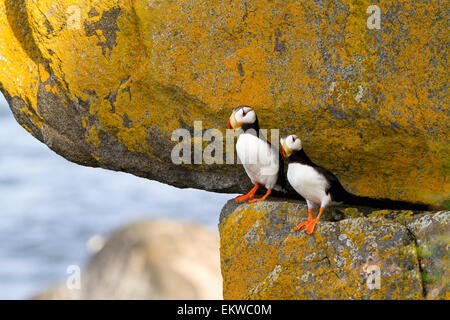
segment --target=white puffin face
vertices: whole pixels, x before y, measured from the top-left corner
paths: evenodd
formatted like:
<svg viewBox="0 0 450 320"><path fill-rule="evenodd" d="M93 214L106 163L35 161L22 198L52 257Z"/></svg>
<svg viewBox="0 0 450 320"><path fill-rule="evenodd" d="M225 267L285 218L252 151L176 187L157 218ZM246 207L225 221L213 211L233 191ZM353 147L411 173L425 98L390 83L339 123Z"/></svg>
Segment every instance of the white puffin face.
<svg viewBox="0 0 450 320"><path fill-rule="evenodd" d="M230 117L228 127L230 129L238 129L244 124L250 124L255 123L256 119L256 114L254 110L250 107L246 106L241 106L234 110Z"/></svg>
<svg viewBox="0 0 450 320"><path fill-rule="evenodd" d="M300 139L295 135L290 135L285 138L281 138L280 141L281 146L282 144L282 152L284 156L288 157L291 155L294 150L298 151L302 149L302 144Z"/></svg>
<svg viewBox="0 0 450 320"><path fill-rule="evenodd" d="M297 151L302 149L302 147L301 140L295 135L289 135L286 139L286 145L293 150L297 150Z"/></svg>
<svg viewBox="0 0 450 320"><path fill-rule="evenodd" d="M239 109L235 112L235 118L237 122L245 123L250 124L255 122L256 120L256 114L254 110L251 108L246 106Z"/></svg>

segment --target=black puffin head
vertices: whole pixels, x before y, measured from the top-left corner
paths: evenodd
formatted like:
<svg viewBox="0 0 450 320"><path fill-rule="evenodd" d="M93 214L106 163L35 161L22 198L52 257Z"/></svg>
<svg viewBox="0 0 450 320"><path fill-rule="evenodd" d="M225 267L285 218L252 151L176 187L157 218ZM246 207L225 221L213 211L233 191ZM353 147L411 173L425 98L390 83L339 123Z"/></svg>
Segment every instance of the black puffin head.
<svg viewBox="0 0 450 320"><path fill-rule="evenodd" d="M300 139L295 135L290 135L285 138L280 138L280 143L282 147L282 152L283 156L288 157L290 157L293 152L301 151L302 149L302 144Z"/></svg>
<svg viewBox="0 0 450 320"><path fill-rule="evenodd" d="M249 129L254 129L257 133L259 129L258 117L257 119L256 113L250 106L243 105L234 109L229 119L228 125L228 129L233 129L237 130L241 127L244 132Z"/></svg>

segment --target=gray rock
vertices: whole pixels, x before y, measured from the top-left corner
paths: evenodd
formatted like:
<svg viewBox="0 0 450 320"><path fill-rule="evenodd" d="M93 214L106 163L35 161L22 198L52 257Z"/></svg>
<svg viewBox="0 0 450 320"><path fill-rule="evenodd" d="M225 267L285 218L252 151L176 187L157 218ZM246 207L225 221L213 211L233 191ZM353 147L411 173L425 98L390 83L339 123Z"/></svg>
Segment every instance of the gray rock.
<svg viewBox="0 0 450 320"><path fill-rule="evenodd" d="M103 248L89 261L81 276L81 288L77 290L69 290L65 284L61 284L50 290L38 295L33 299L222 299L222 278L220 273L219 256L219 242L215 234L201 226L185 223L163 220L137 223L114 233Z"/></svg>
<svg viewBox="0 0 450 320"><path fill-rule="evenodd" d="M364 208L331 207L318 224L312 235L307 235L303 230L295 232L292 228L307 217L306 206L300 202L266 201L262 203L237 205L229 201L222 211L220 224L222 273L224 278L224 299L404 299L445 298L448 293L446 282L448 278L448 230L447 223L450 212L412 214L406 211L380 211ZM425 274L438 274L441 280L433 288L423 281ZM436 252L432 251L427 261L421 252L418 243L427 243L427 247L437 248Z"/></svg>
<svg viewBox="0 0 450 320"><path fill-rule="evenodd" d="M424 289L424 293L427 299L449 299L450 259L449 255L450 241L450 212L441 211L433 215L424 215L416 219L408 225L408 229L413 233L415 238L417 255L421 272Z"/></svg>

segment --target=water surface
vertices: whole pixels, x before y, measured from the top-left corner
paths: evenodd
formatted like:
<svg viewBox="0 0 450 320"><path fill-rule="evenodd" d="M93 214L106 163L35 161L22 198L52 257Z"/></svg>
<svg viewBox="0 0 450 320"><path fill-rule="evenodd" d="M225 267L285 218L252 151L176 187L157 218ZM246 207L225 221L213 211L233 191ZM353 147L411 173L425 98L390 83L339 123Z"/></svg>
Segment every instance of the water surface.
<svg viewBox="0 0 450 320"><path fill-rule="evenodd" d="M225 195L190 189L180 189L127 174L100 169L83 167L69 162L56 154L29 134L16 122L3 97L0 92L0 299L23 299L47 288L55 282L67 278L66 270L69 265L78 265L82 268L89 256L86 246L87 239L96 234L107 235L114 230L135 221L152 218L171 218L198 222L206 225L216 232L219 214L222 207L233 195Z"/></svg>

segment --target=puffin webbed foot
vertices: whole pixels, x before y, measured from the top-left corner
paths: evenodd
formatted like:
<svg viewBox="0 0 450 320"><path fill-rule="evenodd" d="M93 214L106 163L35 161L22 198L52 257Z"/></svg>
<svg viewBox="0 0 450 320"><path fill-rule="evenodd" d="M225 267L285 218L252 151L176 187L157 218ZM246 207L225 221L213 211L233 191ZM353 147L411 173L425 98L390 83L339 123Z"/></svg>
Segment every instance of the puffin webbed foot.
<svg viewBox="0 0 450 320"><path fill-rule="evenodd" d="M314 230L315 226L319 220L318 218L314 219L309 219L301 223L294 228L294 231L298 231L299 230L303 227L305 227L305 231L307 234L311 234Z"/></svg>
<svg viewBox="0 0 450 320"><path fill-rule="evenodd" d="M305 221L299 224L295 227L294 226L294 231L298 231L299 230L303 227L309 224L311 220L306 220L308 221Z"/></svg>
<svg viewBox="0 0 450 320"><path fill-rule="evenodd" d="M312 234L316 225L320 218L324 210L324 208L320 208L319 215L314 220L312 217L312 211L310 208L308 211L309 217L308 215L308 220L301 223L294 228L294 231L298 231L299 230L303 227L305 227L305 232L308 234Z"/></svg>
<svg viewBox="0 0 450 320"><path fill-rule="evenodd" d="M268 189L265 195L261 198L253 199L249 200L249 203L260 202L258 201L263 201L270 195L271 191L272 190Z"/></svg>
<svg viewBox="0 0 450 320"><path fill-rule="evenodd" d="M301 223L297 225L294 229L294 231L298 231L299 230L303 227L307 225L312 219L312 209L308 209L308 220Z"/></svg>
<svg viewBox="0 0 450 320"><path fill-rule="evenodd" d="M259 187L259 184L256 184L247 194L240 196L236 197L234 200L236 202L242 202L247 200L248 199L253 197Z"/></svg>
<svg viewBox="0 0 450 320"><path fill-rule="evenodd" d="M316 225L319 220L318 218L310 220L309 220L306 225L305 230L306 233L308 234L312 234Z"/></svg>

